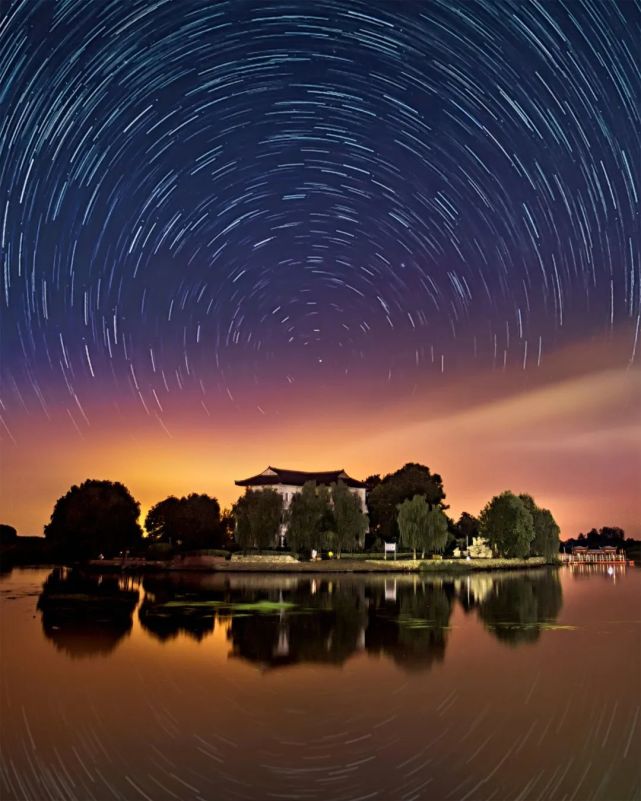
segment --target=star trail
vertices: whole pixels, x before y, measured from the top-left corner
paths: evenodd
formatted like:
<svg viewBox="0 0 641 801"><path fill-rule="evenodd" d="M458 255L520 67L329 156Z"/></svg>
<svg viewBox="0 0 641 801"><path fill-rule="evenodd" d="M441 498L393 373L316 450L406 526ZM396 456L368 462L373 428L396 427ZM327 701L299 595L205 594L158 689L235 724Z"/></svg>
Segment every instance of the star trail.
<svg viewBox="0 0 641 801"><path fill-rule="evenodd" d="M604 362L622 370L638 366L641 269L639 233L640 151L640 5L636 2L505 0L394 2L335 0L276 2L16 0L3 4L0 19L0 250L2 261L2 437L8 448L20 447L25 419L75 438L85 436L108 408L114 427L125 421L132 403L161 437L174 436L169 409L204 420L233 407L269 418L280 413L299 384L311 393L384 392L391 385L398 398L440 387L471 370L490 386L509 372L528 376L542 370L551 354L585 343L623 342Z"/></svg>

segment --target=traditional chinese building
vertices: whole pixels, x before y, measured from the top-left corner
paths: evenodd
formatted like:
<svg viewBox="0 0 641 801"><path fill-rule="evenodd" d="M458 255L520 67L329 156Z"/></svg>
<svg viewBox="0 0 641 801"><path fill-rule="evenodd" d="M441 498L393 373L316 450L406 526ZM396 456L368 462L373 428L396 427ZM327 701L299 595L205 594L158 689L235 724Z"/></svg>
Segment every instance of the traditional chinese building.
<svg viewBox="0 0 641 801"><path fill-rule="evenodd" d="M312 472L282 469L269 466L261 473L245 479L235 481L236 486L244 487L248 490L273 489L280 493L283 498L283 505L284 509L288 508L294 495L300 492L305 483L312 481L319 485L330 485L341 481L358 497L363 513L367 514L366 494L367 484L350 477L343 469L330 471ZM281 539L285 533L285 527L282 528Z"/></svg>
<svg viewBox="0 0 641 801"><path fill-rule="evenodd" d="M278 491L283 497L284 508L289 508L293 495L301 491L303 486L307 482L312 481L319 485L329 485L341 481L360 499L362 512L367 513L366 498L366 484L351 477L342 469L338 470L318 472L312 472L282 469L269 466L260 474L244 479L235 481L236 485L251 489L260 489L269 488Z"/></svg>

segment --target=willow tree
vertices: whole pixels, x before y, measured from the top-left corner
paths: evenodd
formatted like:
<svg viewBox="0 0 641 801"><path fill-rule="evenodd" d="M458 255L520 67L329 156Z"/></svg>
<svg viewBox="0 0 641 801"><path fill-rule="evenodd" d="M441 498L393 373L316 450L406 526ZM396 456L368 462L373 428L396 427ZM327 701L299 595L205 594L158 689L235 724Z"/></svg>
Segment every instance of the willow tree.
<svg viewBox="0 0 641 801"><path fill-rule="evenodd" d="M560 529L550 510L538 506L530 495L522 494L518 496L533 517L534 537L531 544L531 553L545 557L546 562L550 563L557 559L560 547Z"/></svg>
<svg viewBox="0 0 641 801"><path fill-rule="evenodd" d="M400 542L403 547L410 548L413 552L413 558L416 559L417 549L424 549L427 529L427 518L429 511L429 507L424 497L416 494L411 500L406 500L397 506L398 510L397 520Z"/></svg>
<svg viewBox="0 0 641 801"><path fill-rule="evenodd" d="M328 530L332 513L329 488L325 486L317 486L314 481L308 481L303 486L301 492L294 494L289 507L287 519L287 542L290 550L298 552L321 548L323 544L324 534Z"/></svg>
<svg viewBox="0 0 641 801"><path fill-rule="evenodd" d="M258 490L249 490L237 501L232 510L236 523L235 537L237 542L243 549L254 548L267 548L272 547L276 544L283 517L283 502L281 494L270 488Z"/></svg>
<svg viewBox="0 0 641 801"><path fill-rule="evenodd" d="M368 520L366 515L362 512L360 500L347 486L344 482L340 481L331 485L331 497L333 509L333 526L332 539L339 558L343 549L353 550L363 539L368 527Z"/></svg>
<svg viewBox="0 0 641 801"><path fill-rule="evenodd" d="M431 508L427 513L425 520L425 527L422 547L421 545L423 559L426 551L433 553L442 553L448 541L448 521L446 515L438 508Z"/></svg>

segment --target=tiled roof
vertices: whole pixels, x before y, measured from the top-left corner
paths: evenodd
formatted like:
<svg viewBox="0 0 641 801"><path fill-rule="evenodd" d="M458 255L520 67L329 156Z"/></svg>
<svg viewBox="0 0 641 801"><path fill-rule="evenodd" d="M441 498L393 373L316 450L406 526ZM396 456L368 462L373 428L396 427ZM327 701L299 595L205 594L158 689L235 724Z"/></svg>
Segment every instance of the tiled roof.
<svg viewBox="0 0 641 801"><path fill-rule="evenodd" d="M271 466L259 474L245 479L234 481L237 486L266 486L284 484L296 486L300 486L309 481L313 481L319 484L328 485L342 480L348 486L354 488L366 488L366 484L347 475L344 470L322 471L311 472L276 468Z"/></svg>

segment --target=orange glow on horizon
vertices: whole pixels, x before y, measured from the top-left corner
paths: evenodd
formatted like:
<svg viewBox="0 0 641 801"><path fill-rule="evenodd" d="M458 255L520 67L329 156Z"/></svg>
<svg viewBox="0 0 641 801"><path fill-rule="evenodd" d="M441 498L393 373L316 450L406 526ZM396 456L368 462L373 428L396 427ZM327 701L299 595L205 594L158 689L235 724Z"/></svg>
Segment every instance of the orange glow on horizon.
<svg viewBox="0 0 641 801"><path fill-rule="evenodd" d="M57 498L88 477L122 481L141 504L142 521L148 509L165 496L201 492L216 496L222 507L231 505L241 493L233 480L257 473L268 465L314 470L343 468L356 478L393 471L408 461L422 462L442 475L452 516L464 510L477 514L492 495L505 489L532 494L540 505L551 508L565 537L602 525L620 525L628 536L641 536L639 493L641 478L641 399L638 370L611 367L611 354L596 355L593 344L559 353L529 384L527 375L512 373L487 380L487 373L469 374L436 389L426 385L404 400L388 400L375 407L368 392L328 407L326 397L309 397L306 405L281 403L279 414L265 415L238 410L200 419L186 415L167 421L164 431L154 418L136 413L125 416L100 410L80 436L46 420L25 417L14 424L15 443L3 443L4 476L0 486L2 521L15 526L21 534L41 534ZM558 378L573 371L573 378Z"/></svg>

